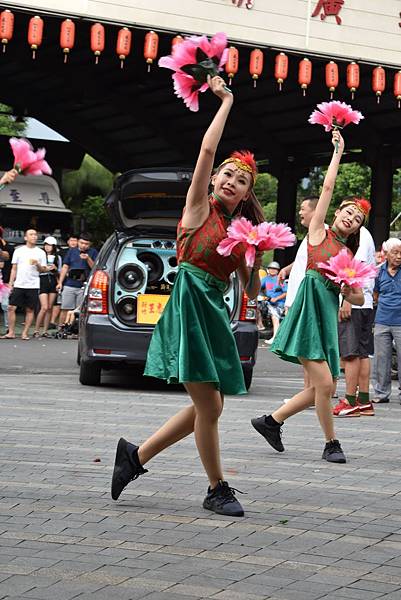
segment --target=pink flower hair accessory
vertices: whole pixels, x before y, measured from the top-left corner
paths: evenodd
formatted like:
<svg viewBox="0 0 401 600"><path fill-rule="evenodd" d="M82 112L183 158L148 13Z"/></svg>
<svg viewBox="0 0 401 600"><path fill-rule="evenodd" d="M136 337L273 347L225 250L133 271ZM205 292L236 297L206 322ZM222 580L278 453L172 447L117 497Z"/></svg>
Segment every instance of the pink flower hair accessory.
<svg viewBox="0 0 401 600"><path fill-rule="evenodd" d="M222 32L214 35L210 40L205 36L193 36L185 38L183 42L174 46L171 55L161 57L158 63L160 67L168 68L174 71L172 75L175 93L178 97L182 98L187 107L192 111L196 112L199 108L199 93L208 90L207 75L214 76L219 74L227 60L228 55L226 34Z"/></svg>
<svg viewBox="0 0 401 600"><path fill-rule="evenodd" d="M376 278L377 272L377 267L358 260L351 256L347 249L342 249L336 256L332 257L326 262L320 262L316 264L323 272L326 277L340 285L345 284L352 288L357 288L366 286L370 279Z"/></svg>
<svg viewBox="0 0 401 600"><path fill-rule="evenodd" d="M229 256L235 247L240 243L246 243L245 261L248 267L253 267L255 259L256 250L264 251L274 249L281 249L295 244L296 238L289 227L285 224L279 223L264 222L254 226L246 217L241 217L234 220L227 229L227 237L221 241L217 248L217 252L223 256Z"/></svg>
<svg viewBox="0 0 401 600"><path fill-rule="evenodd" d="M332 130L341 129L352 123L357 125L364 117L361 112L352 109L352 107L346 103L335 100L330 102L324 102L317 105L317 110L314 110L307 121L312 124L318 124L324 126L326 132L330 132ZM336 143L336 151L338 151L338 147Z"/></svg>

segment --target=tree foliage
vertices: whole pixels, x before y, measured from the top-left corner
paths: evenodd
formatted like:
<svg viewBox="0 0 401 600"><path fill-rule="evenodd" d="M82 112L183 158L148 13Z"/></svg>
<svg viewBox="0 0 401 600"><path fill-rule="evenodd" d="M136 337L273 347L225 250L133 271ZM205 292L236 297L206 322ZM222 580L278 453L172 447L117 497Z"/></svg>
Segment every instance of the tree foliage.
<svg viewBox="0 0 401 600"><path fill-rule="evenodd" d="M12 115L13 111L11 107L0 103L0 135L11 136L22 136L25 134L27 126L24 121L16 121Z"/></svg>
<svg viewBox="0 0 401 600"><path fill-rule="evenodd" d="M93 240L95 246L100 246L114 230L113 226L104 207L104 200L103 196L98 195L96 196L87 196L79 210L79 216L84 220L86 225L85 229L91 233Z"/></svg>
<svg viewBox="0 0 401 600"><path fill-rule="evenodd" d="M83 202L90 196L106 196L113 186L113 174L93 158L86 154L79 170L66 171L63 175L62 184L62 192L63 198L66 203L72 210L79 209Z"/></svg>

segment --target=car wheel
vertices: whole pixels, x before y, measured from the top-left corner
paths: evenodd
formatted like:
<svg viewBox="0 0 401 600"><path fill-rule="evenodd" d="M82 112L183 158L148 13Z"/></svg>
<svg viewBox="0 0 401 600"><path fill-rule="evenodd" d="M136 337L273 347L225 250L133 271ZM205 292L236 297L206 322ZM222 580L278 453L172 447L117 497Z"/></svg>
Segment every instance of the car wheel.
<svg viewBox="0 0 401 600"><path fill-rule="evenodd" d="M246 389L249 390L251 386L253 374L253 368L244 368L243 366L243 372Z"/></svg>
<svg viewBox="0 0 401 600"><path fill-rule="evenodd" d="M82 385L95 386L100 385L101 377L101 367L97 364L93 362L88 362L81 360L80 365L80 369L79 380Z"/></svg>

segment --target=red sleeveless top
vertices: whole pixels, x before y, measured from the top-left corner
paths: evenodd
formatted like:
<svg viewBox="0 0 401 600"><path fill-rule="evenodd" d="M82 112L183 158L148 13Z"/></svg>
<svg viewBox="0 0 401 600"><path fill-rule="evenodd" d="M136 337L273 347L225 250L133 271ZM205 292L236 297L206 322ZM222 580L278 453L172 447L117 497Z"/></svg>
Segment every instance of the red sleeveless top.
<svg viewBox="0 0 401 600"><path fill-rule="evenodd" d="M312 246L308 239L307 250L307 263L306 270L313 270L319 272L324 276L324 274L317 265L318 262L327 262L330 257L335 256L343 249L347 249L351 257L353 257L352 251L348 249L344 242L340 240L332 230L330 227L326 231L326 237L318 246Z"/></svg>
<svg viewBox="0 0 401 600"><path fill-rule="evenodd" d="M224 257L219 254L216 249L218 245L223 239L227 237L227 228L230 224L232 220L232 216L228 213L223 203L214 197L209 197L210 212L205 222L200 228L184 228L180 219L177 229L177 259L178 263L187 262L200 268L213 275L220 280L228 282L230 274L239 267L241 260L245 253L246 245L241 242L236 246L230 256Z"/></svg>

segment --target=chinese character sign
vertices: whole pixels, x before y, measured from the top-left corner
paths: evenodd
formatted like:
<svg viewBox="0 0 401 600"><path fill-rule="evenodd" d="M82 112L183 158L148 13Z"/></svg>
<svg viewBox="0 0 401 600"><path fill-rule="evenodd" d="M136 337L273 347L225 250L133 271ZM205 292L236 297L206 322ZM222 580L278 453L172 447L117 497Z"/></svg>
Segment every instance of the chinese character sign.
<svg viewBox="0 0 401 600"><path fill-rule="evenodd" d="M328 16L335 16L337 24L341 25L342 21L339 15L339 11L340 12L345 0L319 0L312 14L312 18L320 15L321 20L324 20Z"/></svg>

